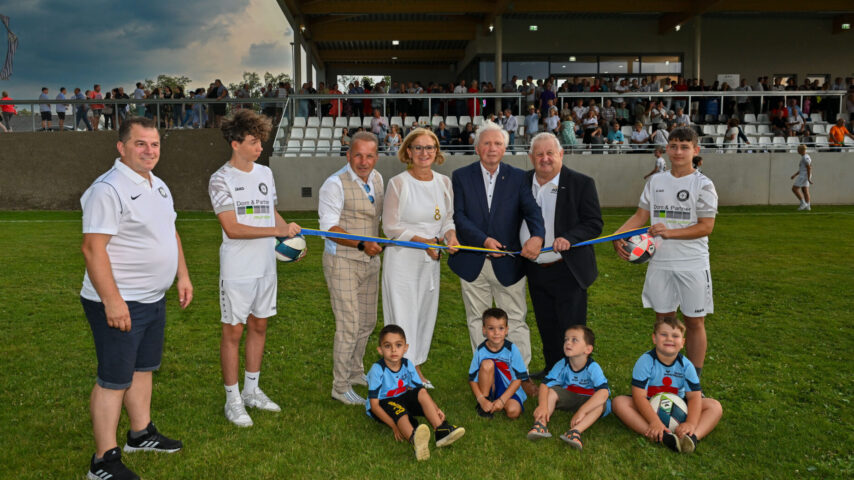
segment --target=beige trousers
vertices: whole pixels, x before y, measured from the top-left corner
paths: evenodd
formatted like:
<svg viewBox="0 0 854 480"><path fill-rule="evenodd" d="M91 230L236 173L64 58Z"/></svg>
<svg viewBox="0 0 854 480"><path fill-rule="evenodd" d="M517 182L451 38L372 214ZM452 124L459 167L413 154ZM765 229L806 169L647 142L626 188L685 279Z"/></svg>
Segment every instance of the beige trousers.
<svg viewBox="0 0 854 480"><path fill-rule="evenodd" d="M526 300L526 280L523 276L519 281L508 287L503 286L498 280L494 274L490 260L486 260L479 276L472 283L461 279L462 295L465 307L471 344L473 352L485 339L482 328L482 313L493 305L506 311L508 315L508 332L507 339L517 346L527 367L531 359L530 333L526 320L527 305Z"/></svg>

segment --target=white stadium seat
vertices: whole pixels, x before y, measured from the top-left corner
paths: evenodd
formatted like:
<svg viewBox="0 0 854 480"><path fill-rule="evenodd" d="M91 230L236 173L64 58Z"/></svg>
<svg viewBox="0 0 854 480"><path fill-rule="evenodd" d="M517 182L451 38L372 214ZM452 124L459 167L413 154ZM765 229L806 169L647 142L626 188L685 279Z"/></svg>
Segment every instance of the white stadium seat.
<svg viewBox="0 0 854 480"><path fill-rule="evenodd" d="M816 124L821 123L825 123L820 113L812 113L810 116L810 120Z"/></svg>
<svg viewBox="0 0 854 480"><path fill-rule="evenodd" d="M346 117L337 117L335 120L334 127L339 128L344 128L348 127L348 118Z"/></svg>
<svg viewBox="0 0 854 480"><path fill-rule="evenodd" d="M455 116L449 116L445 118L446 127L450 128L453 127L458 127L459 125L457 121L457 117Z"/></svg>
<svg viewBox="0 0 854 480"><path fill-rule="evenodd" d="M305 134L304 138L307 139L317 139L318 137L318 129L316 128L308 128L305 130Z"/></svg>
<svg viewBox="0 0 854 480"><path fill-rule="evenodd" d="M324 139L331 140L333 137L333 132L332 128L321 128L319 132L318 137L320 139Z"/></svg>
<svg viewBox="0 0 854 480"><path fill-rule="evenodd" d="M307 120L307 126L310 127L314 127L316 128L320 126L320 119L317 117L309 117Z"/></svg>
<svg viewBox="0 0 854 480"><path fill-rule="evenodd" d="M444 121L443 117L436 115L438 116L433 116L431 119L431 125L433 129L438 128L439 124Z"/></svg>
<svg viewBox="0 0 854 480"><path fill-rule="evenodd" d="M361 126L367 130L371 127L372 116L364 116L362 120L362 124Z"/></svg>
<svg viewBox="0 0 854 480"><path fill-rule="evenodd" d="M299 127L304 128L306 125L306 118L304 117L295 117L294 120L294 127Z"/></svg>
<svg viewBox="0 0 854 480"><path fill-rule="evenodd" d="M392 116L390 120L389 126L390 125L398 125L400 128L402 125L402 118L399 116Z"/></svg>
<svg viewBox="0 0 854 480"><path fill-rule="evenodd" d="M322 155L329 155L331 148L331 144L330 140L326 139L322 139L317 142L317 154Z"/></svg>
<svg viewBox="0 0 854 480"><path fill-rule="evenodd" d="M295 139L297 140L305 138L304 132L304 128L298 128L294 127L291 131L290 137L291 139Z"/></svg>
<svg viewBox="0 0 854 480"><path fill-rule="evenodd" d="M753 135L757 134L757 129L755 125L744 125L743 127L743 131L745 135Z"/></svg>
<svg viewBox="0 0 854 480"><path fill-rule="evenodd" d="M768 136L772 136L773 135L770 129L770 125L764 124L761 124L757 125L757 134L762 135Z"/></svg>
<svg viewBox="0 0 854 480"><path fill-rule="evenodd" d="M757 122L761 124L770 124L770 120L768 114L759 114L757 117Z"/></svg>
<svg viewBox="0 0 854 480"><path fill-rule="evenodd" d="M313 156L316 148L316 144L314 140L303 140L302 145L300 156Z"/></svg>
<svg viewBox="0 0 854 480"><path fill-rule="evenodd" d="M753 123L757 123L757 120L755 114L749 113L744 114L744 118L743 122L748 124Z"/></svg>
<svg viewBox="0 0 854 480"><path fill-rule="evenodd" d="M812 133L818 135L827 133L826 126L827 125L821 124L816 124L812 125Z"/></svg>
<svg viewBox="0 0 854 480"><path fill-rule="evenodd" d="M464 128L466 124L472 122L472 121L471 117L467 115L464 115L459 117L459 127Z"/></svg>
<svg viewBox="0 0 854 480"><path fill-rule="evenodd" d="M327 117L322 117L320 126L323 127L328 127L330 128L334 126L334 124L333 117Z"/></svg>
<svg viewBox="0 0 854 480"><path fill-rule="evenodd" d="M349 128L357 128L361 127L361 118L355 116L349 118L348 125Z"/></svg>

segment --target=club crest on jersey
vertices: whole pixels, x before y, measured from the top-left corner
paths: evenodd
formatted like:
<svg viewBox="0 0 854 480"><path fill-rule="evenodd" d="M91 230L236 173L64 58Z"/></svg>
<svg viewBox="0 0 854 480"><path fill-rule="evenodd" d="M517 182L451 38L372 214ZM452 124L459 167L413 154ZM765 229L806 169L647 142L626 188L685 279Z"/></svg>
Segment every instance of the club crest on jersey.
<svg viewBox="0 0 854 480"><path fill-rule="evenodd" d="M158 191L163 198L167 198L167 194L164 188L162 186L158 188Z"/></svg>
<svg viewBox="0 0 854 480"><path fill-rule="evenodd" d="M268 192L268 188L266 184L262 182L263 183L260 183L258 187L260 192L264 195L266 195Z"/></svg>
<svg viewBox="0 0 854 480"><path fill-rule="evenodd" d="M688 199L689 197L689 192L686 190L680 190L677 194L676 196L678 201L684 201Z"/></svg>

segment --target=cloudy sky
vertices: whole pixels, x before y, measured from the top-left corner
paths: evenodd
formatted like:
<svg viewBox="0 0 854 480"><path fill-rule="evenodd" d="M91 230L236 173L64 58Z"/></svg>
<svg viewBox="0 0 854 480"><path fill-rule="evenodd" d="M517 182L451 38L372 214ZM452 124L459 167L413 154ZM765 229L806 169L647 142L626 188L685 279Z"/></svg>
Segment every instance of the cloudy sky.
<svg viewBox="0 0 854 480"><path fill-rule="evenodd" d="M0 80L0 89L8 91L13 98L37 98L42 86L47 86L53 96L60 87L88 89L97 82L106 90L119 86L130 87L146 78L154 79L160 74L189 76L194 87L205 86L215 78L221 78L224 83L237 82L245 71L292 74L291 51L292 31L276 0L0 0L0 14L10 17L10 27L19 39L12 77L6 81ZM0 23L0 67L7 48L6 32Z"/></svg>

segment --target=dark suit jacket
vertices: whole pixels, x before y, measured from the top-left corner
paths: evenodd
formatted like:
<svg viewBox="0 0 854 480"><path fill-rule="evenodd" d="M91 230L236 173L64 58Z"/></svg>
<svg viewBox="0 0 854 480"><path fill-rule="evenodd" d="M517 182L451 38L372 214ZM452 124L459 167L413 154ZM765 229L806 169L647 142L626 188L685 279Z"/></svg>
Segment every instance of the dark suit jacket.
<svg viewBox="0 0 854 480"><path fill-rule="evenodd" d="M601 236L603 224L595 183L592 178L563 166L560 173L558 194L556 202L554 226L555 238L562 237L575 244ZM598 276L598 272L593 245L578 247L572 247L567 251L561 252L562 258L580 286L586 290ZM526 173L527 184L529 189L534 175L534 169Z"/></svg>
<svg viewBox="0 0 854 480"><path fill-rule="evenodd" d="M496 239L511 251L521 251L519 235L522 219L526 221L532 236L545 237L544 221L540 209L531 192L530 180L526 180L525 171L500 163L490 209L488 205L481 166L479 161L453 171L452 177L454 200L454 221L459 242L464 245L481 247L488 236ZM462 250L449 257L448 264L452 271L468 282L474 281L481 272L486 255ZM522 258L517 255L492 258L492 267L499 282L506 287L515 283L523 276Z"/></svg>

